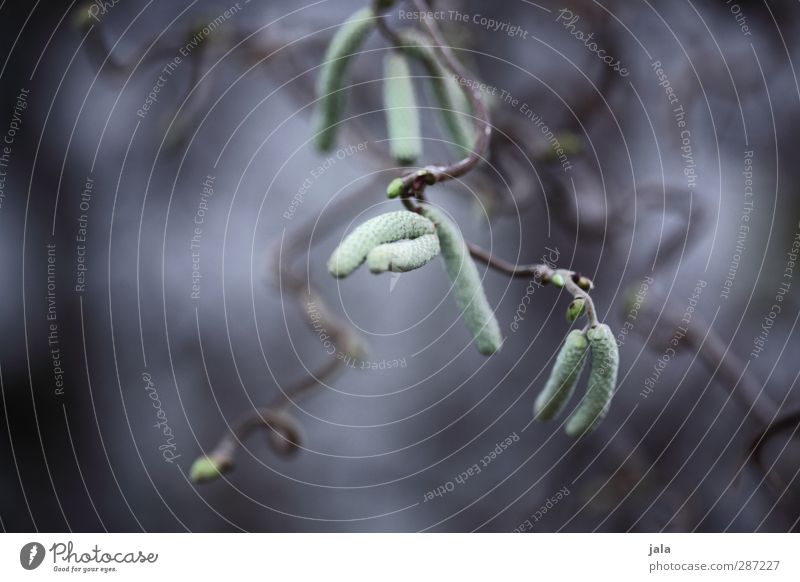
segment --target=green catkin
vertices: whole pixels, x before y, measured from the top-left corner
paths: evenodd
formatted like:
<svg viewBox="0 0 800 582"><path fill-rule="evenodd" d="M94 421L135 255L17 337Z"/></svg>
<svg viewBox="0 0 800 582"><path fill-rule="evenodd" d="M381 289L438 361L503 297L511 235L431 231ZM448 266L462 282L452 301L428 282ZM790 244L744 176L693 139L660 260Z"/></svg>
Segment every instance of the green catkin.
<svg viewBox="0 0 800 582"><path fill-rule="evenodd" d="M452 281L456 301L464 316L464 321L474 338L478 350L485 355L490 355L500 349L502 340L499 324L484 292L479 272L470 256L468 248L456 225L434 208L424 207L422 212L435 224L447 273Z"/></svg>
<svg viewBox="0 0 800 582"><path fill-rule="evenodd" d="M557 416L562 410L572 395L585 363L587 350L589 343L583 332L579 330L573 330L568 335L558 355L551 374L545 387L537 397L534 408L534 417L539 420L549 420Z"/></svg>
<svg viewBox="0 0 800 582"><path fill-rule="evenodd" d="M422 153L422 145L419 113L411 73L407 59L403 54L396 51L391 51L384 59L384 82L383 91L390 150L392 157L399 163L403 165L413 164Z"/></svg>
<svg viewBox="0 0 800 582"><path fill-rule="evenodd" d="M336 277L346 277L362 264L370 251L379 245L409 239L415 239L424 235L436 233L433 223L425 217L410 211L403 210L386 213L368 220L354 229L341 243L335 250L328 261L329 272Z"/></svg>
<svg viewBox="0 0 800 582"><path fill-rule="evenodd" d="M619 365L619 355L616 340L609 326L604 323L587 331L592 355L592 364L587 391L585 397L567 421L565 429L568 436L577 437L592 431L604 418L610 406L616 384Z"/></svg>
<svg viewBox="0 0 800 582"><path fill-rule="evenodd" d="M468 154L472 149L476 140L475 120L472 116L472 109L464 90L455 77L447 71L445 72L446 77L444 81L444 85L454 110L453 116L460 129L456 132L450 132L455 136L463 136L466 141L465 145L459 144Z"/></svg>
<svg viewBox="0 0 800 582"><path fill-rule="evenodd" d="M475 141L474 134L473 119L469 116L470 108L466 98L454 77L443 68L436 57L433 47L429 46L432 42L414 31L407 31L401 35L405 51L423 65L430 81L433 94L438 106L438 112L449 136L461 155L465 155L471 151Z"/></svg>
<svg viewBox="0 0 800 582"><path fill-rule="evenodd" d="M394 272L407 272L422 267L439 254L440 246L438 237L434 234L427 234L411 240L404 240L379 245L373 248L367 255L367 263L371 272L378 273L389 271Z"/></svg>
<svg viewBox="0 0 800 582"><path fill-rule="evenodd" d="M369 34L375 26L374 12L371 7L365 7L354 13L337 31L327 49L317 82L317 94L318 102L315 114L315 140L318 148L323 151L329 151L334 147L339 125L344 113L346 98L345 85L350 64Z"/></svg>

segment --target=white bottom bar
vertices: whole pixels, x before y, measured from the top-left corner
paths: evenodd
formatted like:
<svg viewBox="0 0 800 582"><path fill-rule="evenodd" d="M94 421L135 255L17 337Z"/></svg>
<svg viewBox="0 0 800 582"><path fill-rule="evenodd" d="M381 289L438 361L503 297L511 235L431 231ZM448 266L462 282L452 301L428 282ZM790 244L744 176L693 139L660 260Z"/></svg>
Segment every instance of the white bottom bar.
<svg viewBox="0 0 800 582"><path fill-rule="evenodd" d="M98 579L117 580L168 580L171 575L193 580L234 582L255 577L266 580L387 581L431 580L437 578L462 581L521 580L547 580L570 581L579 578L620 581L661 580L800 580L798 561L798 537L790 534L471 534L41 534L5 534L0 537L0 572L2 580Z"/></svg>

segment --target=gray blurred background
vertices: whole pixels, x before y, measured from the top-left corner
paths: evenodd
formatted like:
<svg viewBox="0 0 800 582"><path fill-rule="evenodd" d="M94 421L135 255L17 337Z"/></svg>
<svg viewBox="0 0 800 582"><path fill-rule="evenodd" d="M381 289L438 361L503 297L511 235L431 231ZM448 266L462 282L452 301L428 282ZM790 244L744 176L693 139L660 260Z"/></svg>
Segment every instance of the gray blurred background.
<svg viewBox="0 0 800 582"><path fill-rule="evenodd" d="M354 66L348 100L349 122L329 163L312 145L313 81L334 28L365 1L309 3L139 2L120 0L85 26L76 21L77 3L1 3L2 87L0 137L8 147L0 210L2 425L0 429L0 523L6 531L473 531L789 531L800 518L797 378L800 371L796 245L800 220L798 148L798 5L791 1L683 2L434 2L448 16L438 21L462 62L497 94L489 98L494 130L488 162L462 180L429 189L429 197L453 215L468 238L511 262L532 263L547 258L594 279L597 309L621 340L620 384L610 414L594 434L577 442L564 435L561 421L531 424L531 407L566 332L567 293L485 269L485 286L506 338L502 351L486 360L471 345L438 260L413 274L374 276L363 270L340 282L327 275L325 261L341 236L363 219L401 206L383 193L398 170L388 161L381 84L386 41L374 33ZM304 292L309 287L369 345L370 369L346 369L298 397L286 410L302 429L302 449L289 456L276 455L264 433L253 432L238 452L236 468L215 483L194 485L186 477L193 459L214 447L234 423L331 362L323 341L307 324ZM451 160L425 79L417 85L424 106L425 164ZM570 149L566 171L543 132L526 112L533 112ZM600 60L575 31L587 34L628 70L624 77ZM390 27L420 27L419 21L398 15L408 2L390 11ZM694 309L685 335L666 351L689 306ZM277 271L295 276L300 286L279 285ZM142 109L161 76L157 100Z"/></svg>

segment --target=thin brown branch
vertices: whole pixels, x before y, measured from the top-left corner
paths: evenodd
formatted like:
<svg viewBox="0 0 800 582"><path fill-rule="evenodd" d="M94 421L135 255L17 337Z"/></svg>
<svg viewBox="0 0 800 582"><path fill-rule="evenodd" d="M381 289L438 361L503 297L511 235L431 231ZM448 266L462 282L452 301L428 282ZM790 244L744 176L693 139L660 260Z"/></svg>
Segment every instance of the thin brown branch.
<svg viewBox="0 0 800 582"><path fill-rule="evenodd" d="M698 350L699 355L709 368L715 371L724 386L728 387L734 397L750 409L752 414L763 424L768 424L775 418L779 411L779 406L764 390L761 383L712 328L705 334L699 329L707 329L701 320L697 320L697 324L687 332L686 337L688 344Z"/></svg>
<svg viewBox="0 0 800 582"><path fill-rule="evenodd" d="M269 444L275 453L282 456L290 455L298 450L301 445L301 433L295 422L288 416L271 408L261 408L253 411L236 425L231 432L226 433L220 441L207 457L214 460L221 474L235 468L235 454L242 445L245 439L255 430L263 430L267 432Z"/></svg>
<svg viewBox="0 0 800 582"><path fill-rule="evenodd" d="M509 262L503 259L496 257L478 245L468 242L467 244L472 257L486 264L491 268L514 277L534 277L542 284L551 283L559 287L563 287L576 298L582 298L585 302L585 307L590 327L595 327L599 323L593 301L588 293L593 287L592 281L576 272L563 269L554 269L546 264L525 264L521 265Z"/></svg>
<svg viewBox="0 0 800 582"><path fill-rule="evenodd" d="M504 260L495 256L475 243L467 242L471 257L487 265L491 268L513 277L524 277L522 278L535 277L543 284L550 283L550 278L555 271L547 265L543 264L525 264L521 265Z"/></svg>
<svg viewBox="0 0 800 582"><path fill-rule="evenodd" d="M343 359L331 358L316 372L307 374L304 378L289 388L284 390L271 401L270 407L279 410L284 410L299 397L315 388L319 387L322 383L335 375L342 367Z"/></svg>
<svg viewBox="0 0 800 582"><path fill-rule="evenodd" d="M764 449L767 443L780 432L794 428L790 437L795 439L800 429L800 408L796 408L781 415L761 429L752 440L747 450L747 458L751 460L767 478L770 483L779 491L784 491L788 486L772 469L775 463L768 467L763 459L763 455Z"/></svg>
<svg viewBox="0 0 800 582"><path fill-rule="evenodd" d="M405 44L398 34L388 26L384 12L390 8L390 4L381 0L373 0L373 10L376 16L376 27L380 34L386 39L388 43L394 47L400 47Z"/></svg>
<svg viewBox="0 0 800 582"><path fill-rule="evenodd" d="M647 330L655 328L655 333L663 332L666 326L673 328L683 327L685 331L684 338L688 346L696 351L701 361L714 372L720 383L740 404L748 409L753 417L762 425L768 425L778 414L779 406L762 388L761 383L736 355L714 329L709 328L707 324L695 316L691 326L684 326L679 315L667 307L659 315L652 306L645 306L641 313L644 328L638 331L642 335ZM664 334L656 336L658 341L668 341L670 337ZM655 300L656 305L661 304Z"/></svg>
<svg viewBox="0 0 800 582"><path fill-rule="evenodd" d="M87 36L84 44L86 53L92 64L103 74L110 74L122 76L128 76L144 65L149 65L173 58L177 54L183 43L177 43L174 37L167 35L153 41L148 47L145 54L132 56L126 60L120 59L117 55L113 54L100 28L94 23L93 18L87 13L79 19L78 28ZM78 10L87 10L85 5Z"/></svg>

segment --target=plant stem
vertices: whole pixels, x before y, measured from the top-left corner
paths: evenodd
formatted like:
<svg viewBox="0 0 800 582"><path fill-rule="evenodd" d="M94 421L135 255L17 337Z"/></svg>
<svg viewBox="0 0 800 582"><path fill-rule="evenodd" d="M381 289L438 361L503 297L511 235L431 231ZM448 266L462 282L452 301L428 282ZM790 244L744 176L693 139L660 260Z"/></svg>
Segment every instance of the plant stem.
<svg viewBox="0 0 800 582"><path fill-rule="evenodd" d="M401 47L404 43L397 33L388 26L384 13L390 7L378 0L373 0L373 11L376 17L376 27L380 34L395 48Z"/></svg>
<svg viewBox="0 0 800 582"><path fill-rule="evenodd" d="M263 429L268 431L270 445L277 454L286 455L293 453L298 447L300 443L300 431L292 419L271 408L262 408L254 410L234 427L231 432L226 433L208 456L216 461L224 472L232 469L235 462L235 453L245 440L254 430Z"/></svg>
<svg viewBox="0 0 800 582"><path fill-rule="evenodd" d="M584 299L590 327L595 327L599 323L593 301L588 292L593 286L592 281L573 271L562 269L554 269L546 264L530 264L518 265L494 256L481 247L471 242L466 242L472 257L486 264L491 268L514 277L533 277L543 284L551 283L554 275L558 274L564 279L564 288L575 297Z"/></svg>

